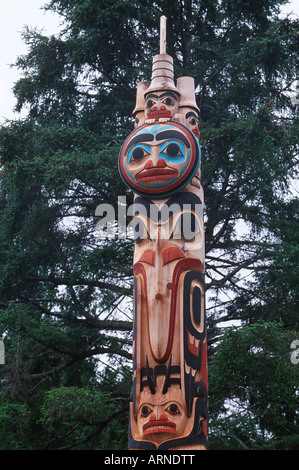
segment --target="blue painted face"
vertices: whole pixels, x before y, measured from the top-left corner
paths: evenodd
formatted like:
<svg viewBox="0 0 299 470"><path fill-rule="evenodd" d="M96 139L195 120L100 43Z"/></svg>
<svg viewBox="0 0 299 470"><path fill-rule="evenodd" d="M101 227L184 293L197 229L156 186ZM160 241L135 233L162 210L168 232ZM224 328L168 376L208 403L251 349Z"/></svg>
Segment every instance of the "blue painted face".
<svg viewBox="0 0 299 470"><path fill-rule="evenodd" d="M119 169L122 177L127 185L137 193L149 197L166 197L178 191L187 184L196 173L200 159L200 150L198 142L192 132L180 123L170 121L164 124L145 125L133 132L126 140L122 148L119 159Z"/></svg>

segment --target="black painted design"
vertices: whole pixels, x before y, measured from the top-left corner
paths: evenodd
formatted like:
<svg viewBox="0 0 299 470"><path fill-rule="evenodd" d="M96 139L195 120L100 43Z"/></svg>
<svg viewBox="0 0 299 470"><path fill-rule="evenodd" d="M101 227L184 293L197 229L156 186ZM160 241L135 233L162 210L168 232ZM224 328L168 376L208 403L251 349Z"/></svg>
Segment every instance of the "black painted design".
<svg viewBox="0 0 299 470"><path fill-rule="evenodd" d="M202 361L202 346L206 336L206 324L205 305L203 305L203 312L202 309L202 294L198 286L194 286L194 291L192 295L192 308L193 312L191 312L190 303L192 281L198 280L204 291L204 278L201 273L194 271L190 271L185 275L184 284L183 302L184 306L184 358L188 368L192 368L194 371L200 370ZM195 394L195 379L191 369L188 374L185 366L184 374L185 396L186 407L189 415L191 414L193 402ZM198 341L199 341L198 347L190 351L190 335ZM191 315L198 326L198 328L195 328Z"/></svg>
<svg viewBox="0 0 299 470"><path fill-rule="evenodd" d="M184 437L165 441L159 446L157 446L151 442L135 440L132 436L131 431L131 427L129 427L129 446L131 449L150 450L168 450L177 446L203 444L208 450L209 446L207 437L205 434L203 424L207 419L208 415L207 400L207 393L205 385L201 382L196 383L196 389L200 395L196 397L195 408L195 413L193 429L189 435Z"/></svg>
<svg viewBox="0 0 299 470"><path fill-rule="evenodd" d="M176 384L181 385L181 379L178 377L171 377L172 374L180 374L180 366L171 365L171 356L167 367L166 364L158 365L153 368L149 367L148 362L148 357L146 363L146 367L141 369L141 382L140 386L142 391L147 385L149 387L152 394L156 394L156 378L160 375L164 375L165 379L162 393L165 394L167 390L172 384Z"/></svg>
<svg viewBox="0 0 299 470"><path fill-rule="evenodd" d="M175 195L167 200L160 210L154 201L140 196L136 198L134 202L133 207L132 215L144 215L149 218L156 223L159 221L165 222L168 218L172 216L179 211L182 211L187 208L196 212L202 207L202 202L200 198L194 194L190 192L184 192Z"/></svg>
<svg viewBox="0 0 299 470"><path fill-rule="evenodd" d="M134 312L133 333L134 349L133 360L133 371L136 372L137 362L137 340L136 336L137 330L137 280L135 276L134 277ZM133 379L133 382L131 392L131 400L133 404L133 411L135 418L136 416L136 375Z"/></svg>

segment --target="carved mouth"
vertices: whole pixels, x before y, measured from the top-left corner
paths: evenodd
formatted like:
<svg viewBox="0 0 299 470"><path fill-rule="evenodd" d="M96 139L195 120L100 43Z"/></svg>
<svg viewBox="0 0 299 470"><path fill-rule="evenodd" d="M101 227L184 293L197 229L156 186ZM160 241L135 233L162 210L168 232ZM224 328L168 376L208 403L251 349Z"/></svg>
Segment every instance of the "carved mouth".
<svg viewBox="0 0 299 470"><path fill-rule="evenodd" d="M158 118L163 117L171 117L171 111L167 110L155 110L148 113L148 119Z"/></svg>
<svg viewBox="0 0 299 470"><path fill-rule="evenodd" d="M178 176L178 171L173 169L168 168L164 168L156 167L158 168L154 168L145 170L136 175L135 180L138 182L147 182L149 181L170 179Z"/></svg>
<svg viewBox="0 0 299 470"><path fill-rule="evenodd" d="M176 429L176 424L170 421L166 420L152 420L154 421L150 421L145 424L144 423L143 430L144 434L165 433L174 433Z"/></svg>

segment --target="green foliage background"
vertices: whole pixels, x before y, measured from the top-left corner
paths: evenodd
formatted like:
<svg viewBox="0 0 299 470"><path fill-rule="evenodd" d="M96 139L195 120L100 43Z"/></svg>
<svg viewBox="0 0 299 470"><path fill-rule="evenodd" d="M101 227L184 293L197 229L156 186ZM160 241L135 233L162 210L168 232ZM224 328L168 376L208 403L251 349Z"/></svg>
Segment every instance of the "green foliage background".
<svg viewBox="0 0 299 470"><path fill-rule="evenodd" d="M299 449L298 412L299 365L291 362L291 345L298 335L298 200L293 189L298 169L298 95L294 89L298 75L299 21L279 14L282 0L197 0L154 1L140 0L50 0L44 7L61 15L61 34L48 37L39 31L26 28L22 35L29 53L18 58L16 65L23 75L14 87L18 111L26 105L28 112L26 119L8 122L1 127L0 172L0 334L5 346L5 365L0 365L0 449L127 449L128 407L131 383L132 279L132 240L99 240L93 235L99 218L95 216L96 206L111 202L117 211L118 196L125 195L129 206L133 195L124 187L117 170L118 153L124 139L134 129L131 114L135 104L136 83L151 78L152 56L159 52L159 16L167 15L167 52L174 58L175 76L192 75L197 87L204 174L209 375L209 432L211 449Z"/></svg>

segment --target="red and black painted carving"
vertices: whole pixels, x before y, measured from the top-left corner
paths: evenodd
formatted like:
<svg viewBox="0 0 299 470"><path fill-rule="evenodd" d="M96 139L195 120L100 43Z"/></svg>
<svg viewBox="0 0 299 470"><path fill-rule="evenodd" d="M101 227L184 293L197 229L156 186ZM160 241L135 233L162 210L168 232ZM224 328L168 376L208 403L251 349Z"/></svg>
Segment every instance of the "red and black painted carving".
<svg viewBox="0 0 299 470"><path fill-rule="evenodd" d="M200 148L195 134L184 125L178 122L172 121L165 123L146 124L135 129L127 138L122 147L119 158L119 171L125 183L136 193L145 197L154 198L164 198L176 193L185 187L192 179L198 170L200 162Z"/></svg>
<svg viewBox="0 0 299 470"><path fill-rule="evenodd" d="M137 86L136 106L134 111L135 127L123 144L119 157L119 171L123 180L134 193L133 217L131 222L135 243L133 267L134 282L133 379L130 408L129 449L168 450L192 449L203 450L208 448L207 326L205 308L205 283L204 274L205 262L204 243L202 170L201 153L199 143L199 111L195 101L194 80L190 77L182 77L174 82L172 58L163 52L153 58L153 72L151 82L142 82Z"/></svg>

